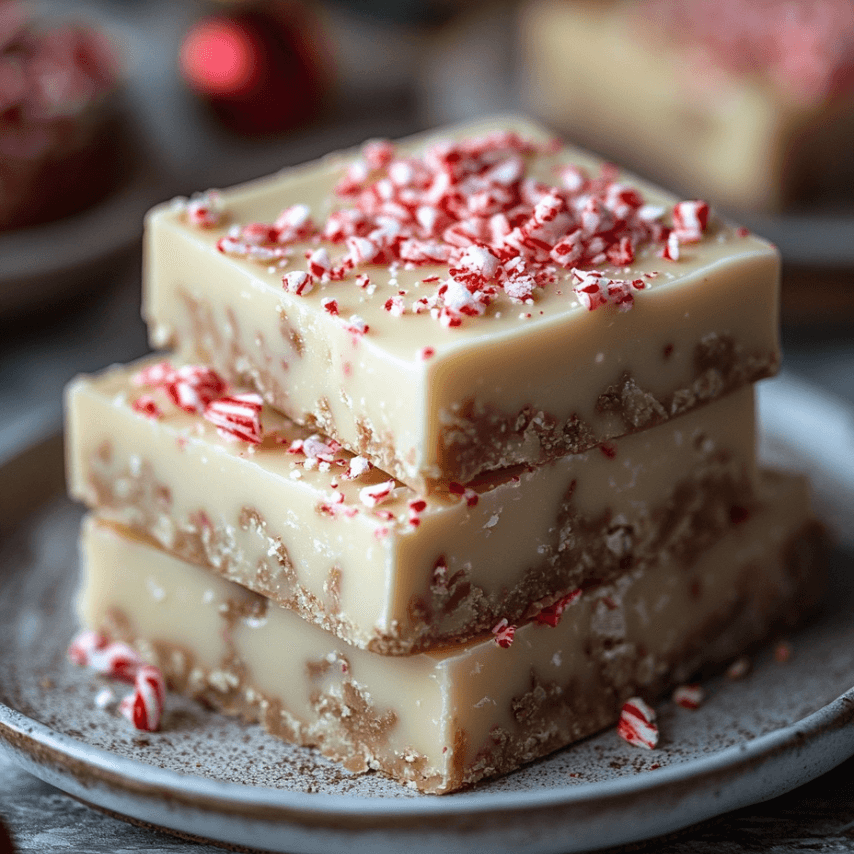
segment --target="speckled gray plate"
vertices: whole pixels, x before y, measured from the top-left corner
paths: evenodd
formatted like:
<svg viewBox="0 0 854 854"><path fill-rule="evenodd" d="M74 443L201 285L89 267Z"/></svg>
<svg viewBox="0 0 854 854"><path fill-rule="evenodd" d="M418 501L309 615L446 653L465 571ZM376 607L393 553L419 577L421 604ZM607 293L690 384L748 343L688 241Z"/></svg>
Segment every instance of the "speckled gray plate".
<svg viewBox="0 0 854 854"><path fill-rule="evenodd" d="M0 548L0 747L33 774L96 806L170 830L217 841L283 852L443 852L564 852L584 850L652 837L745 805L776 796L815 777L854 754L854 590L850 551L835 553L828 605L818 618L791 638L793 658L780 665L767 653L756 658L751 675L740 681L715 680L707 684L708 700L695 713L666 702L659 705L661 747L651 752L633 749L609 731L468 792L441 797L421 796L375 775L353 776L307 750L287 746L251 726L214 714L193 703L171 697L161 733L141 734L130 730L122 719L94 707L92 676L66 662L65 649L75 628L69 604L76 581L76 532L81 512L62 499L54 499L40 514L28 516ZM785 377L768 385L762 397L765 446L776 460L812 471L819 506L839 531L854 527L854 464L854 419L845 407ZM26 479L14 475L14 467L0 468L0 491L22 490L35 481L32 461ZM48 451L34 454L46 469L55 470L59 461Z"/></svg>

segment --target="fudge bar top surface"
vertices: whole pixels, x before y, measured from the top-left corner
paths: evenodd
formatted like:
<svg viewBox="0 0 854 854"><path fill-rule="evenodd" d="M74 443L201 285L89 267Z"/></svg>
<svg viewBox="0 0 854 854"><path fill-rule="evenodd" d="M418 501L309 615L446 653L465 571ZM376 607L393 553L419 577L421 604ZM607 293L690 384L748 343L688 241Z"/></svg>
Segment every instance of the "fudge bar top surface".
<svg viewBox="0 0 854 854"><path fill-rule="evenodd" d="M379 141L239 186L161 205L148 215L148 231L177 230L195 245L221 255L221 261L275 292L283 304L311 315L311 324L348 327L368 347L421 372L436 371L444 359L481 346L528 335L534 347L537 336L562 328L576 336L599 326L591 316L627 311L635 303L676 288L703 288L718 269L777 258L771 244L694 206L675 209L678 198L615 168L590 153L558 143L545 129L520 117L509 116L459 126L394 143ZM148 316L157 318L158 289L148 286Z"/></svg>

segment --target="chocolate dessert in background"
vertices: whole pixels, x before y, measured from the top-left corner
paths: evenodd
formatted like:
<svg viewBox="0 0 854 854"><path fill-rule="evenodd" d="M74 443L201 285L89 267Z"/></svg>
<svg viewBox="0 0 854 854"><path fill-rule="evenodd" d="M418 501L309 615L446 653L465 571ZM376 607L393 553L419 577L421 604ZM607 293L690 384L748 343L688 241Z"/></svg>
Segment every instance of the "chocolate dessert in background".
<svg viewBox="0 0 854 854"><path fill-rule="evenodd" d="M116 187L121 176L124 146L120 143L123 122L116 104L121 80L121 65L116 51L104 36L88 26L36 20L27 7L14 0L0 0L0 231L31 226L65 217L91 206Z"/></svg>

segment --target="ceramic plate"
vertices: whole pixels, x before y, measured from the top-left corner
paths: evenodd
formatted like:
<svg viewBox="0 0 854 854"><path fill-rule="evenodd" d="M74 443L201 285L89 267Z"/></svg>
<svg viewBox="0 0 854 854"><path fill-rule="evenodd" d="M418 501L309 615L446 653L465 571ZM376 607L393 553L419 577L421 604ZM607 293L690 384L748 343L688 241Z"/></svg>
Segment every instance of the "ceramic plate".
<svg viewBox="0 0 854 854"><path fill-rule="evenodd" d="M854 754L854 592L850 551L838 549L832 564L831 593L824 611L789 640L793 653L787 663L777 663L769 650L755 658L751 674L737 682L723 678L706 683L708 699L697 712L664 701L658 706L662 740L655 752L631 748L610 730L468 792L440 797L423 796L374 775L353 776L305 749L291 747L265 735L259 728L217 715L192 702L172 697L161 733L132 732L121 719L94 707L93 676L66 662L65 649L76 628L71 606L76 579L75 539L81 511L62 499L56 499L3 543L0 600L0 747L30 772L90 804L179 833L281 852L443 852L571 852L649 838L782 793L815 777ZM848 409L811 388L785 378L764 385L762 400L766 452L787 466L811 470L819 509L838 529L853 529L854 465L854 420ZM0 472L1 490L24 488L4 468Z"/></svg>

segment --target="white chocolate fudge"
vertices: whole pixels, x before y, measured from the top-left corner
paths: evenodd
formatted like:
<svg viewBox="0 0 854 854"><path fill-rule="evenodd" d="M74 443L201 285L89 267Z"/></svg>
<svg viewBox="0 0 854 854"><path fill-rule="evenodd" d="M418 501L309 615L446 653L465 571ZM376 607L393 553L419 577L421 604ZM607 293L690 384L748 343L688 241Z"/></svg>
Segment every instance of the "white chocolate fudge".
<svg viewBox="0 0 854 854"><path fill-rule="evenodd" d="M588 153L557 145L541 128L521 119L505 118L395 144L379 142L250 184L158 207L147 218L143 308L154 346L172 348L258 390L274 408L332 438L417 490L467 482L486 470L542 463L654 425L773 372L778 368L778 253L768 243L717 218L702 202L685 202L621 173Z"/></svg>
<svg viewBox="0 0 854 854"><path fill-rule="evenodd" d="M510 645L502 648L491 635L429 653L393 657L353 648L295 614L211 573L92 519L84 525L82 546L84 575L78 606L83 625L136 644L145 658L162 668L171 687L229 712L260 720L271 733L300 744L315 746L353 771L376 769L424 792L446 792L513 768L616 722L622 702L631 695L652 698L670 684L682 682L699 668L724 662L804 612L815 600L823 582L816 561L816 526L809 519L805 483L797 478L772 477L763 508L721 538L685 571L664 559L656 565L629 571L614 582L585 590L554 627L530 622L518 627ZM162 727L169 738L168 706Z"/></svg>
<svg viewBox="0 0 854 854"><path fill-rule="evenodd" d="M676 189L696 194L731 209L774 210L838 186L851 186L854 170L850 147L854 132L854 8L849 0L817 0L795 4L784 0L631 0L627 2L596 0L530 0L523 6L521 21L526 100L532 110L576 140L634 167Z"/></svg>
<svg viewBox="0 0 854 854"><path fill-rule="evenodd" d="M756 501L754 396L750 386L647 430L530 469L518 468L485 477L456 494L433 493L423 498L375 468L265 406L260 415L261 431L256 445L224 436L212 420L181 409L164 390L133 382L163 370L163 363L143 362L76 379L66 400L69 492L106 517L156 541L163 548L271 598L354 645L389 654L402 654L467 637L547 607L578 587L601 582L630 569L654 564L666 554L673 567L688 566L696 555L749 513Z"/></svg>

